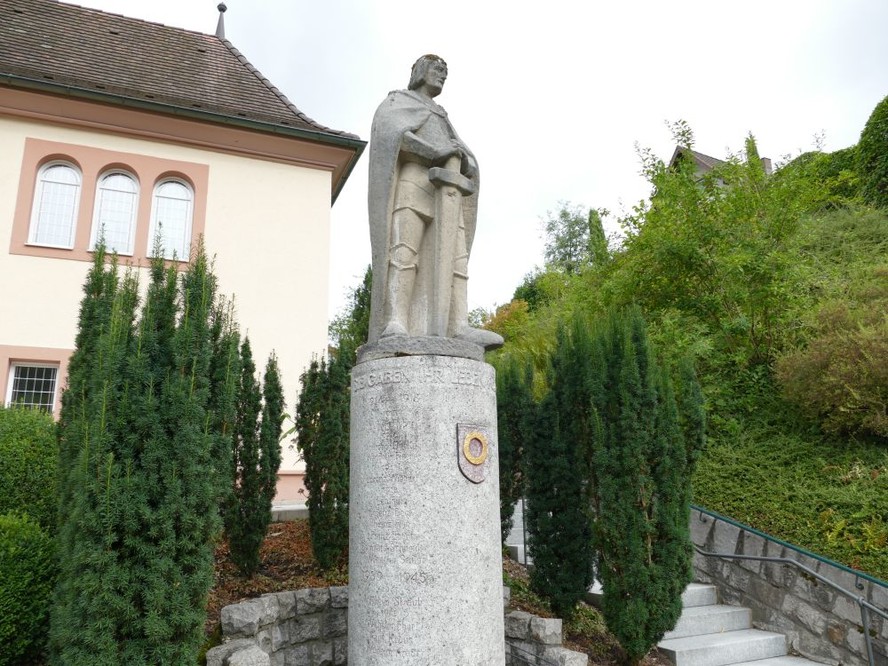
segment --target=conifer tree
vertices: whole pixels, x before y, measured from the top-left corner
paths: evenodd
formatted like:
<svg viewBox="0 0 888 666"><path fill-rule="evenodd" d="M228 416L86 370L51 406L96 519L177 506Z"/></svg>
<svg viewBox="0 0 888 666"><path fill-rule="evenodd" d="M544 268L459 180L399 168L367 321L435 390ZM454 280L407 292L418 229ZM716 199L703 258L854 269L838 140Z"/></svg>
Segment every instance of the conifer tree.
<svg viewBox="0 0 888 666"><path fill-rule="evenodd" d="M208 427L209 374L211 350L210 323L216 284L201 246L180 283L173 268L165 269L161 259L154 262L146 301L136 324L137 286L134 274L118 280L115 266L105 270L101 249L88 279L72 373L63 403L60 432L64 489L59 540L62 553L51 628L51 659L53 664L193 663L203 636L206 597L212 582L212 537L218 533L218 483L212 479L212 437Z"/></svg>
<svg viewBox="0 0 888 666"><path fill-rule="evenodd" d="M241 362L239 350L240 338L233 316L233 307L229 304L221 303L214 311L210 334L212 349L210 372L210 394L208 410L210 415L210 428L213 435L213 448L211 458L214 464L213 477L218 480L218 491L219 503L223 517L231 501L233 465L232 464L237 392L241 371Z"/></svg>
<svg viewBox="0 0 888 666"><path fill-rule="evenodd" d="M349 445L349 418L350 414L349 367L344 356L329 360L314 360L301 377L302 387L297 408L296 424L298 445L306 464L305 486L308 491L309 522L314 556L322 568L332 568L343 560L348 543Z"/></svg>
<svg viewBox="0 0 888 666"><path fill-rule="evenodd" d="M266 367L264 395L256 378L250 343L248 338L243 341L240 351L240 376L237 390L232 454L231 491L224 516L231 558L243 575L248 576L258 569L260 548L271 520L271 510L281 458L279 439L283 413L283 394L275 357L271 355Z"/></svg>
<svg viewBox="0 0 888 666"><path fill-rule="evenodd" d="M584 327L577 325L570 334L563 326L558 332L556 347L552 360L550 390L538 406L526 452L528 476L527 491L527 523L530 534L529 551L534 563L531 573L531 586L542 596L548 600L554 612L565 619L571 618L577 604L593 581L593 556L590 511L588 456L589 430L588 411L589 397L587 384L589 340Z"/></svg>
<svg viewBox="0 0 888 666"><path fill-rule="evenodd" d="M343 561L348 544L350 393L350 372L356 361L357 350L368 338L372 274L369 266L360 285L351 292L349 305L330 325L330 334L337 346L327 357L314 360L301 376L302 387L296 409L297 446L306 464L305 484L308 494L309 520L314 557L323 568L332 568Z"/></svg>
<svg viewBox="0 0 888 666"><path fill-rule="evenodd" d="M688 524L691 474L698 447L702 444L704 424L698 384L686 367L682 374L684 417L680 417L669 376L657 363L649 348L643 319L636 309L625 313L613 314L595 333L590 366L591 410L591 485L594 490L594 536L598 560L598 575L604 589L603 612L609 630L619 639L630 663L637 663L675 624L681 612L681 593L692 578L691 549Z"/></svg>
<svg viewBox="0 0 888 666"><path fill-rule="evenodd" d="M501 537L504 544L512 528L515 504L522 496L524 489L523 458L531 419L533 415L534 405L532 392L533 372L532 365L513 359L507 359L497 370L497 412L500 491Z"/></svg>

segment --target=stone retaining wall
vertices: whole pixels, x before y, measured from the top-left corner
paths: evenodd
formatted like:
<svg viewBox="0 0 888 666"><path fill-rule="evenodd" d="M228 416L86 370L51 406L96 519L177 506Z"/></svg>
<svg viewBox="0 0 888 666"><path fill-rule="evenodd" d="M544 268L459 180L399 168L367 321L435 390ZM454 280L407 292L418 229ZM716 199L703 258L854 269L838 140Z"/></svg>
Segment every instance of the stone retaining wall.
<svg viewBox="0 0 888 666"><path fill-rule="evenodd" d="M751 560L728 560L695 554L694 563L697 581L717 585L723 603L752 608L754 627L785 634L791 650L816 661L835 664L867 664L867 653L858 603L792 565ZM888 588L857 577L852 573L805 555L693 509L691 515L691 532L694 543L706 551L793 559L881 609L888 609ZM877 615L870 613L870 629L877 666L888 666L888 624Z"/></svg>
<svg viewBox="0 0 888 666"><path fill-rule="evenodd" d="M338 666L347 664L347 621L348 587L329 587L268 594L223 608L221 614L223 644L207 651L207 666ZM521 611L512 611L505 616L505 642L506 666L587 666L587 656L562 647L562 623L560 619L541 618ZM509 590L504 587L504 605L508 606Z"/></svg>

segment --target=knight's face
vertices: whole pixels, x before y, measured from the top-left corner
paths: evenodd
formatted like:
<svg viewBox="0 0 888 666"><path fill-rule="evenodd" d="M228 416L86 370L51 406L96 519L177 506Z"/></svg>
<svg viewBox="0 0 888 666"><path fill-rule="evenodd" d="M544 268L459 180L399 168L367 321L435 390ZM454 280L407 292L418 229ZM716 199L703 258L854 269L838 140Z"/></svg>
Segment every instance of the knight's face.
<svg viewBox="0 0 888 666"><path fill-rule="evenodd" d="M433 61L427 68L424 76L424 80L427 86L431 89L433 96L439 94L442 90L447 77L447 65L440 61Z"/></svg>

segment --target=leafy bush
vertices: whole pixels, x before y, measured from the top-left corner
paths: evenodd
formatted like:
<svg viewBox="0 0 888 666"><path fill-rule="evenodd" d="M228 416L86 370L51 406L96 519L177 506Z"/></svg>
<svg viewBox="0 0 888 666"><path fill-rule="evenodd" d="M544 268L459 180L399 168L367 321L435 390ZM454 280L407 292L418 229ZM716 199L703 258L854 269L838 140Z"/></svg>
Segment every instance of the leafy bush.
<svg viewBox="0 0 888 666"><path fill-rule="evenodd" d="M778 361L776 374L786 396L804 412L819 420L826 431L837 434L873 435L888 440L888 316L883 309L871 310L867 313L853 313L844 301L823 308L820 313L820 334L803 349L787 354ZM879 272L882 278L888 285L888 269ZM888 306L888 297L880 302Z"/></svg>
<svg viewBox="0 0 888 666"><path fill-rule="evenodd" d="M0 514L0 645L4 646L0 652L0 666L31 663L42 651L48 635L48 622L51 593L55 576L54 545L52 538L30 517L13 513Z"/></svg>
<svg viewBox="0 0 888 666"><path fill-rule="evenodd" d="M805 202L807 209L811 211L825 210L838 208L853 202L860 196L860 180L857 170L857 147L853 146L830 153L812 152L804 153L787 164L774 175L777 181L792 178L800 178L808 186L808 196Z"/></svg>
<svg viewBox="0 0 888 666"><path fill-rule="evenodd" d="M885 97L874 109L862 132L858 146L858 169L860 174L863 196L869 203L882 208L888 208L888 97Z"/></svg>
<svg viewBox="0 0 888 666"><path fill-rule="evenodd" d="M0 508L0 513L13 511L29 513L45 530L55 531L57 505L56 484L58 448L55 424L51 415L43 411L18 407L0 407Z"/></svg>
<svg viewBox="0 0 888 666"><path fill-rule="evenodd" d="M215 281L202 245L180 279L174 267L165 268L162 258L153 261L147 295L139 309L138 281L131 270L119 277L116 264L106 268L103 250L98 250L86 283L75 350L69 368L69 387L64 393L60 426L62 518L59 529L59 578L52 609L50 644L53 663L69 666L128 663L193 664L203 639L206 599L213 581L213 539L219 534L219 469L212 455L218 440L210 429L211 318L215 307Z"/></svg>

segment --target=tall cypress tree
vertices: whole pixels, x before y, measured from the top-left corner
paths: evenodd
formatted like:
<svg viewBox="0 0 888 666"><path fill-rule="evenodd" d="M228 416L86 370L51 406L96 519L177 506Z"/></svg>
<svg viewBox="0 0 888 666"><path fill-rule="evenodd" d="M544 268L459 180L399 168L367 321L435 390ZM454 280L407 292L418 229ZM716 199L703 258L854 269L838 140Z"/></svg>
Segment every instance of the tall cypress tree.
<svg viewBox="0 0 888 666"><path fill-rule="evenodd" d="M595 495L594 537L598 556L598 575L604 589L603 612L608 628L618 638L631 663L637 663L676 623L681 611L681 593L692 578L691 549L688 524L691 475L698 445L702 444L704 424L698 386L691 373L682 372L685 413L681 418L668 373L658 365L648 346L643 319L637 310L614 314L596 331L590 377L592 422L591 479Z"/></svg>
<svg viewBox="0 0 888 666"><path fill-rule="evenodd" d="M333 568L343 560L348 543L349 445L349 427L350 405L348 364L343 356L329 360L314 360L301 377L302 387L297 408L296 424L298 445L306 464L305 486L308 491L309 523L314 557L323 568Z"/></svg>
<svg viewBox="0 0 888 666"><path fill-rule="evenodd" d="M259 551L271 519L271 510L281 458L279 439L283 414L283 394L275 356L271 356L266 367L264 397L255 375L256 370L249 341L245 338L240 349L240 378L236 395L235 424L232 445L231 491L224 515L231 559L245 576L255 573L259 563Z"/></svg>
<svg viewBox="0 0 888 666"><path fill-rule="evenodd" d="M218 531L218 483L212 479L212 437L208 427L209 376L211 351L210 322L216 283L201 246L180 285L174 269L165 269L161 259L153 264L147 298L136 326L137 284L132 274L117 282L115 269L102 269L99 251L81 311L96 315L82 318L75 356L81 355L64 400L60 431L66 458L74 462L66 471L60 538L63 553L51 627L52 662L58 664L193 663L203 636L206 597L212 582L212 538ZM113 291L110 310L104 305ZM92 288L102 282L108 289Z"/></svg>
<svg viewBox="0 0 888 666"><path fill-rule="evenodd" d="M507 359L497 370L497 408L500 498L501 537L504 544L512 528L515 504L521 497L524 491L523 459L530 422L534 411L532 387L533 381L533 368L531 364L514 359Z"/></svg>
<svg viewBox="0 0 888 666"><path fill-rule="evenodd" d="M534 565L531 575L531 586L549 601L553 611L568 620L593 580L593 556L590 511L588 452L590 422L588 418L589 391L587 377L590 342L584 326L578 324L569 332L564 326L559 329L551 367L550 390L538 406L526 452L528 477L527 490L527 522L530 535L529 549Z"/></svg>
<svg viewBox="0 0 888 666"><path fill-rule="evenodd" d="M366 341L368 335L372 274L369 266L359 287L353 290L349 309L332 322L329 333L339 345L326 359L314 360L301 376L301 390L296 409L297 445L306 465L305 484L308 494L309 521L314 557L323 568L331 568L342 562L348 545L350 372L355 363L358 347Z"/></svg>

